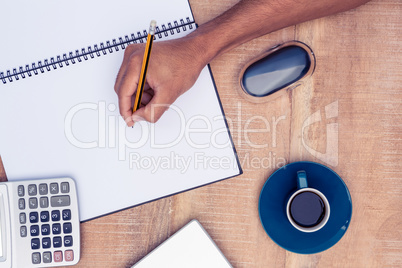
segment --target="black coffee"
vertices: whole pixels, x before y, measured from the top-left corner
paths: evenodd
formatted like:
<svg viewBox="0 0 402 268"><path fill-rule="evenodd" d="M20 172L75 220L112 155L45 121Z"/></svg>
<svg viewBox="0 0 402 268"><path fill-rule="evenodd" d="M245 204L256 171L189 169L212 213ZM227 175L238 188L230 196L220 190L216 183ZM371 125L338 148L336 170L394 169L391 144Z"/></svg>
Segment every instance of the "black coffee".
<svg viewBox="0 0 402 268"><path fill-rule="evenodd" d="M291 202L290 207L290 214L294 222L298 225L306 228L313 227L319 224L323 219L325 215L325 205L322 199L315 192L306 191L296 195Z"/></svg>

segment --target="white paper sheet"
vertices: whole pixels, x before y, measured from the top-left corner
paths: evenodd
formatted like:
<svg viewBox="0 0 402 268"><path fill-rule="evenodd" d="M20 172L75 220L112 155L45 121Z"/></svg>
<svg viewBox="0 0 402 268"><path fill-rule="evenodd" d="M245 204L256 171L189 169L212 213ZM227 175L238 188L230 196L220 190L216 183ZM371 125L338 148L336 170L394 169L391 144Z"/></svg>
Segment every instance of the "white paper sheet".
<svg viewBox="0 0 402 268"><path fill-rule="evenodd" d="M80 220L83 221L239 174L240 170L230 137L223 118L219 100L209 70L205 68L194 86L177 100L156 125L140 122L133 128L127 128L119 115L117 96L112 88L123 57L123 49L111 53L66 66L28 77L3 84L0 79L0 153L9 180L69 176L76 180L80 207ZM0 72L6 75L6 71L39 61L98 44L147 29L151 19L156 19L159 25L188 18L193 20L188 2L184 0L166 1L69 1L64 3L47 0L25 1L8 1L2 4L1 25L9 25L1 32L0 53ZM167 38L175 38L189 33L188 28Z"/></svg>

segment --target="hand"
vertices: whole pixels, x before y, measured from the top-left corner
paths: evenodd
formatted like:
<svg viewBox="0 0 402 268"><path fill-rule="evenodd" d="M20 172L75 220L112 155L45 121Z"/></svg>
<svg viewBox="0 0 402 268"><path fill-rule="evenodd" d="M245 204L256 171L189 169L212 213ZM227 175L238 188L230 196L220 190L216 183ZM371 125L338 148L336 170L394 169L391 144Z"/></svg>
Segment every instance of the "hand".
<svg viewBox="0 0 402 268"><path fill-rule="evenodd" d="M132 111L141 70L145 46L144 44L132 44L127 47L124 54L124 58L115 83L115 92L118 94L120 113L128 126L133 126L136 121L145 120L153 123L159 120L162 115L177 98L193 86L206 62L203 62L202 57L197 51L196 47L189 37L179 39L153 43L144 90L140 108L133 115Z"/></svg>

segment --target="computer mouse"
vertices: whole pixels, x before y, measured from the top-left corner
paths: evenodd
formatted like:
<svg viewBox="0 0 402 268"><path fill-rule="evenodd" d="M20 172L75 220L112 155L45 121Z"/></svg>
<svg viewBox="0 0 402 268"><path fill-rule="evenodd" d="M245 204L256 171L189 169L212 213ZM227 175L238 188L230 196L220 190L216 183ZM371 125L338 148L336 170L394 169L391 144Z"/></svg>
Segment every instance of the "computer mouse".
<svg viewBox="0 0 402 268"><path fill-rule="evenodd" d="M248 63L242 70L240 77L240 81L241 87L245 93L258 98L265 97L290 86L313 73L315 66L315 59L314 54L310 48L305 44L297 41L291 41L274 47L262 55Z"/></svg>

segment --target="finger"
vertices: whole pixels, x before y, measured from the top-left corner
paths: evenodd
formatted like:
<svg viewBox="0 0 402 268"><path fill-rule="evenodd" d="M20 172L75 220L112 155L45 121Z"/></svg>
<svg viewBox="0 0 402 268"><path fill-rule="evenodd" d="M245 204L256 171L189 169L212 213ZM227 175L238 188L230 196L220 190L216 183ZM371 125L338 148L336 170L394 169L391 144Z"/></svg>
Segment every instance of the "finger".
<svg viewBox="0 0 402 268"><path fill-rule="evenodd" d="M115 83L114 88L115 93L117 94L121 83L123 74L125 73L127 64L123 61L123 62L118 72Z"/></svg>
<svg viewBox="0 0 402 268"><path fill-rule="evenodd" d="M130 50L128 48L130 47L127 47L125 51L123 60L117 75L114 87L115 92L117 93L121 83L122 79L123 76L126 71L127 67L128 58L128 54Z"/></svg>
<svg viewBox="0 0 402 268"><path fill-rule="evenodd" d="M133 55L130 59L125 72L122 77L121 83L119 87L117 92L119 100L119 105L120 113L123 119L131 118L132 114L132 109L133 105L132 98L137 89L138 81L140 73L141 65L141 61L138 56ZM128 121L128 126L132 126L133 122Z"/></svg>
<svg viewBox="0 0 402 268"><path fill-rule="evenodd" d="M152 90L150 91L153 91L147 81L146 81L144 85L144 92Z"/></svg>
<svg viewBox="0 0 402 268"><path fill-rule="evenodd" d="M122 79L123 76L126 71L127 67L130 57L135 50L140 49L140 47L136 44L132 44L128 46L127 46L124 53L122 64L118 72L115 83L114 89L117 94L118 90L118 89L120 86Z"/></svg>
<svg viewBox="0 0 402 268"><path fill-rule="evenodd" d="M149 91L145 91L147 92L144 92L142 97L141 104L145 106L146 105L150 102L153 96Z"/></svg>
<svg viewBox="0 0 402 268"><path fill-rule="evenodd" d="M154 93L152 89L150 89L149 85L145 84L144 87L143 95L142 95L140 107L147 105L153 97L154 95ZM135 103L136 93L135 91L135 93L132 97L132 103Z"/></svg>
<svg viewBox="0 0 402 268"><path fill-rule="evenodd" d="M148 104L153 97L154 96L154 92L153 89L151 89L149 85L146 83L144 86L144 91L142 99L141 104L145 105Z"/></svg>
<svg viewBox="0 0 402 268"><path fill-rule="evenodd" d="M173 101L169 95L169 94L158 92L158 94L156 93L148 104L135 112L132 117L135 122L143 120L153 123L157 122L173 102Z"/></svg>

